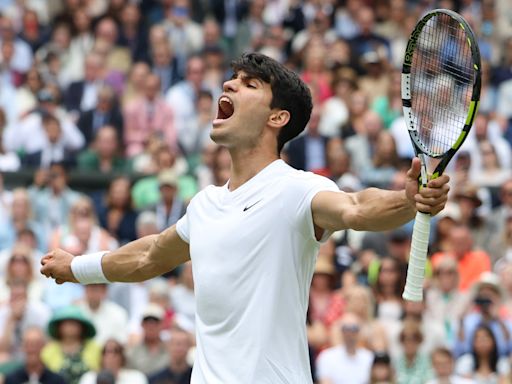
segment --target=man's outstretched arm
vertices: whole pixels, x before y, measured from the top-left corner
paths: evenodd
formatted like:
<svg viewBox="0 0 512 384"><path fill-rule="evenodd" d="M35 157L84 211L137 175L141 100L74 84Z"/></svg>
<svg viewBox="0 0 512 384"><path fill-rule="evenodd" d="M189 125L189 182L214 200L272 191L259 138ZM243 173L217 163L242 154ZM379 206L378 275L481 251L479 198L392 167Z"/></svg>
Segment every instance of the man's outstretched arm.
<svg viewBox="0 0 512 384"><path fill-rule="evenodd" d="M358 230L375 231L389 230L401 226L414 218L417 210L434 215L443 209L446 202L449 189L448 183L449 179L448 175L443 175L436 179L429 181L427 187L419 190L417 181L420 171L420 164L419 159L415 158L408 173L405 190L399 191L393 191L370 188L356 193L320 192L312 199L312 212L315 225L319 228L334 231L350 228Z"/></svg>
<svg viewBox="0 0 512 384"><path fill-rule="evenodd" d="M171 270L190 259L188 243L182 240L177 233L175 224L159 234L146 236L125 245L114 251L109 252L101 258L101 268L106 280L114 282L134 282L143 281L160 275ZM78 282L77 277L73 275L71 264L75 256L61 249L51 251L41 259L42 266L41 271L45 276L54 278L57 283L72 282Z"/></svg>

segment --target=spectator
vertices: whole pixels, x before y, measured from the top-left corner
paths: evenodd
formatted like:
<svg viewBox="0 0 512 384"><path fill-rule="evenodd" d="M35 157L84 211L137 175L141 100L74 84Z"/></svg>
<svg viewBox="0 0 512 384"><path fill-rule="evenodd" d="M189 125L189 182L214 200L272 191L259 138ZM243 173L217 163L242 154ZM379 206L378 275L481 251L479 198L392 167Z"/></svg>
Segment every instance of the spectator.
<svg viewBox="0 0 512 384"><path fill-rule="evenodd" d="M115 128L118 137L121 143L122 142L124 125L122 114L118 106L118 102L114 91L110 86L104 85L98 91L96 105L91 109L81 113L79 118L77 124L84 137L86 146L90 145L100 128L106 125L109 125Z"/></svg>
<svg viewBox="0 0 512 384"><path fill-rule="evenodd" d="M165 345L160 336L162 322L164 315L164 310L156 304L152 303L147 306L142 315L143 340L140 343L129 349L127 354L128 360L128 366L141 371L148 376L155 374L167 366L169 358Z"/></svg>
<svg viewBox="0 0 512 384"><path fill-rule="evenodd" d="M67 89L65 99L65 108L74 115L75 120L77 120L80 113L93 109L97 105L98 94L101 84L104 81L106 68L105 58L98 54L99 53L91 52L84 60L84 75L83 80L79 80L71 83Z"/></svg>
<svg viewBox="0 0 512 384"><path fill-rule="evenodd" d="M32 66L33 58L30 46L20 38L16 36L16 33L13 20L6 16L2 15L0 18L0 43L2 46L2 50L4 54L3 48L4 44L11 47L8 49L12 50L12 56L10 60L10 66L12 70L19 74L25 74L30 68Z"/></svg>
<svg viewBox="0 0 512 384"><path fill-rule="evenodd" d="M0 107L0 172L13 172L17 171L20 167L21 163L19 157L15 152L6 150L3 144L3 137L6 124L6 117L4 111Z"/></svg>
<svg viewBox="0 0 512 384"><path fill-rule="evenodd" d="M457 332L459 325L459 321L463 316L468 307L470 298L468 294L458 290L459 279L458 272L457 263L453 258L445 256L438 261L434 268L434 278L431 286L426 292L426 309L425 318L431 322L444 325L447 345L454 346L457 336Z"/></svg>
<svg viewBox="0 0 512 384"><path fill-rule="evenodd" d="M127 74L131 65L131 54L130 49L118 45L119 34L119 30L118 26L113 18L106 16L99 20L95 27L95 41L93 51L94 51L105 56L105 62L106 78L113 82L116 77L120 77L120 81Z"/></svg>
<svg viewBox="0 0 512 384"><path fill-rule="evenodd" d="M45 334L40 327L33 326L28 328L23 332L22 343L22 347L24 355L24 359L23 366L5 376L4 384L14 384L36 382L42 384L67 384L64 378L48 369L41 358L41 354L46 342Z"/></svg>
<svg viewBox="0 0 512 384"><path fill-rule="evenodd" d="M39 21L39 17L37 12L29 8L24 10L22 17L22 30L19 36L22 40L30 46L32 53L35 53L42 45L47 39L47 30L40 25Z"/></svg>
<svg viewBox="0 0 512 384"><path fill-rule="evenodd" d="M369 167L362 172L361 176L361 180L365 185L382 188L391 188L390 182L393 178L394 174L398 172L399 162L396 146L393 136L388 132L384 131L380 131L377 136L376 142L374 148L374 152L372 158L372 162Z"/></svg>
<svg viewBox="0 0 512 384"><path fill-rule="evenodd" d="M134 369L130 369L126 367L126 358L123 345L117 340L113 339L108 339L103 347L101 355L101 372L109 372L115 377L113 383L147 384L148 381L145 375L141 372ZM99 374L94 371L89 371L82 376L78 384L97 384L101 378Z"/></svg>
<svg viewBox="0 0 512 384"><path fill-rule="evenodd" d="M343 317L341 323L341 329L343 340L343 344L326 349L319 354L316 365L319 384L342 384L346 383L355 384L360 384L367 383L370 378L370 372L373 360L373 354L368 350L359 346L360 336L360 322L357 316L351 313L346 313Z"/></svg>
<svg viewBox="0 0 512 384"><path fill-rule="evenodd" d="M450 251L446 252L439 252L432 255L432 264L435 266L438 260L445 255L452 257L457 261L459 276L459 290L463 291L467 291L473 283L477 282L482 273L491 270L490 256L484 251L478 250L474 248L470 229L467 226L458 224L452 230L449 236L450 240Z"/></svg>
<svg viewBox="0 0 512 384"><path fill-rule="evenodd" d="M61 108L59 104L59 90L54 87L47 87L38 92L38 98L39 104L37 108L31 111L16 125L9 126L5 133L4 139L6 147L11 150L31 154L43 150L47 145L48 141L43 120L45 116L50 115L58 119L61 129L62 135L61 139L62 141L61 145L67 150L74 151L81 149L85 143L83 135L70 118L66 111Z"/></svg>
<svg viewBox="0 0 512 384"><path fill-rule="evenodd" d="M120 244L124 244L136 238L135 227L135 222L137 218L137 212L133 209L133 205L131 197L131 183L129 179L123 176L119 176L112 180L104 200L98 210L98 216L100 225L108 231Z"/></svg>
<svg viewBox="0 0 512 384"><path fill-rule="evenodd" d="M187 57L196 52L199 52L203 47L203 35L201 26L199 25L190 18L190 4L189 0L175 0L167 10L166 14L166 18L163 23L168 35L168 38L174 48L175 53L181 67L183 69Z"/></svg>
<svg viewBox="0 0 512 384"><path fill-rule="evenodd" d="M7 352L9 357L14 361L19 360L22 356L21 342L23 334L30 326L45 327L51 315L49 308L39 301L28 298L28 287L26 281L12 281L9 286L10 292L8 301L3 303L0 307L0 328L1 332L0 341L0 349Z"/></svg>
<svg viewBox="0 0 512 384"><path fill-rule="evenodd" d="M386 353L380 353L374 354L373 362L371 367L370 384L395 384L396 382L394 378L395 375L390 356Z"/></svg>
<svg viewBox="0 0 512 384"><path fill-rule="evenodd" d="M506 356L510 353L511 345L512 324L510 320L504 319L500 309L503 303L503 292L500 281L498 276L490 272L482 273L480 278L474 285L472 298L473 302L473 306L469 308L468 313L460 319L460 326L456 345L454 350L457 357L471 352L476 330L480 324L486 325L492 331L496 345L498 357Z"/></svg>
<svg viewBox="0 0 512 384"><path fill-rule="evenodd" d="M43 349L41 355L43 362L53 371L62 375L69 384L77 384L84 373L90 370L97 370L100 365L101 348L92 340L96 333L96 328L77 306L69 306L60 309L54 313L48 324L48 332L52 339Z"/></svg>
<svg viewBox="0 0 512 384"><path fill-rule="evenodd" d="M178 193L178 176L174 169L168 169L160 172L158 175L158 180L160 192L160 200L152 209L156 214L159 232L176 223L178 219L182 217L186 210L186 205L180 197Z"/></svg>
<svg viewBox="0 0 512 384"><path fill-rule="evenodd" d="M73 56L83 64L85 58L91 51L94 44L94 38L91 30L92 24L92 20L85 7L79 7L71 12L72 20L72 24L74 28L74 35L71 42L70 50ZM84 68L81 68L80 75L79 77L83 76L83 72Z"/></svg>
<svg viewBox="0 0 512 384"><path fill-rule="evenodd" d="M126 159L121 154L120 142L117 131L113 126L105 125L98 129L95 135L95 139L90 148L80 153L77 160L78 168L83 171L97 172L101 174L118 173L125 172L128 168Z"/></svg>
<svg viewBox="0 0 512 384"><path fill-rule="evenodd" d="M179 71L177 58L173 55L172 47L166 42L162 42L152 46L151 53L152 71L160 80L160 92L164 94L173 86L183 79Z"/></svg>
<svg viewBox="0 0 512 384"><path fill-rule="evenodd" d="M442 384L446 383L455 384L475 384L475 381L468 379L462 377L454 374L455 368L455 363L454 358L451 351L444 347L438 347L432 352L431 357L431 363L433 368L434 374L434 378L426 383L429 384Z"/></svg>
<svg viewBox="0 0 512 384"><path fill-rule="evenodd" d="M371 109L379 114L383 122L384 128L389 129L392 125L392 124L397 118L402 116L401 80L401 72L397 70L393 70L389 75L390 78L388 87L386 94L375 98L371 104ZM395 0L394 3L398 3L403 2L403 0Z"/></svg>
<svg viewBox="0 0 512 384"><path fill-rule="evenodd" d="M180 273L177 284L171 289L171 303L176 313L175 318L175 322L182 328L192 333L195 328L195 308L196 308L194 292L194 285L192 269L192 264L190 263L183 264Z"/></svg>
<svg viewBox="0 0 512 384"><path fill-rule="evenodd" d="M480 324L475 331L472 340L471 350L466 354L462 356L457 360L456 367L456 372L463 377L472 378L478 383L506 383L510 374L510 363L508 358L499 354L496 337L490 327L484 324Z"/></svg>
<svg viewBox="0 0 512 384"><path fill-rule="evenodd" d="M71 165L75 164L75 152L73 146L66 145L65 138L63 134L60 121L54 116L50 114L43 113L41 122L45 133L44 141L40 150L27 154L23 158L23 163L26 167L33 168L48 168L51 163L61 162Z"/></svg>
<svg viewBox="0 0 512 384"><path fill-rule="evenodd" d="M38 103L38 93L44 88L44 84L41 73L35 66L27 72L24 83L16 90L15 99L15 111L7 112L11 115L14 113L13 122L16 122L24 117L28 113L36 108Z"/></svg>
<svg viewBox="0 0 512 384"><path fill-rule="evenodd" d="M138 5L130 2L124 4L120 12L120 16L118 21L120 26L119 35L117 43L119 46L128 48L130 52L133 61L146 60L147 58L147 45L148 41L147 32L144 22L144 20L141 16L141 12Z"/></svg>
<svg viewBox="0 0 512 384"><path fill-rule="evenodd" d="M132 65L123 93L121 97L121 102L123 109L133 101L143 96L144 92L145 82L147 77L151 72L150 68L148 64L144 62L137 62Z"/></svg>
<svg viewBox="0 0 512 384"><path fill-rule="evenodd" d="M487 218L486 223L491 233L502 233L505 227L507 220L509 216L512 211L512 178L503 182L500 187L499 192L500 205L499 205L491 212Z"/></svg>
<svg viewBox="0 0 512 384"><path fill-rule="evenodd" d="M29 189L34 215L34 219L48 231L56 228L66 222L72 205L79 198L80 194L69 187L67 183L67 167L62 163L52 163L47 171L48 185L41 187L35 184Z"/></svg>
<svg viewBox="0 0 512 384"><path fill-rule="evenodd" d="M400 341L404 351L395 363L395 367L397 375L397 384L419 384L424 383L432 377L431 365L428 356L418 350L423 340L423 335L420 324L413 320L404 322L402 331L400 333Z"/></svg>
<svg viewBox="0 0 512 384"><path fill-rule="evenodd" d="M376 317L383 323L385 327L394 324L399 321L402 315L402 300L401 296L403 291L404 284L398 260L390 257L383 257L380 262L376 279L374 283L374 293L376 301Z"/></svg>
<svg viewBox="0 0 512 384"><path fill-rule="evenodd" d="M188 333L178 328L174 328L171 332L171 335L167 345L169 357L169 361L167 367L153 375L149 379L149 384L163 384L171 382L175 384L189 384L191 379L192 368L188 361L187 357L191 347L191 338Z"/></svg>
<svg viewBox="0 0 512 384"><path fill-rule="evenodd" d="M128 315L124 308L113 302L107 299L107 285L103 284L85 285L85 297L77 304L91 320L97 331L96 335L94 339L98 344L106 347L106 344L109 339L113 339L123 343L127 341L128 335L126 331L128 323Z"/></svg>
<svg viewBox="0 0 512 384"><path fill-rule="evenodd" d="M179 137L179 143L182 150L186 156L188 161L193 164L197 163L197 157L205 146L211 141L209 134L212 127L213 110L214 102L211 92L204 90L199 92L197 99L195 108L197 112L193 119L188 121L186 130L187 134Z"/></svg>
<svg viewBox="0 0 512 384"><path fill-rule="evenodd" d="M126 148L126 155L132 157L141 153L143 149L144 144L152 133L160 133L168 146L173 148L177 148L177 131L173 121L174 111L164 100L160 95L160 80L157 75L152 74L147 76L145 83L145 92L144 96L134 101L127 106L124 111L125 128L124 133Z"/></svg>
<svg viewBox="0 0 512 384"><path fill-rule="evenodd" d="M15 283L24 283L27 287L29 300L41 301L43 287L41 285L42 280L38 276L37 272L40 267L40 261L34 259L32 253L32 249L25 244L18 242L8 251L9 257L2 266L5 267L5 272L2 273L2 279L0 279L0 300L3 302L9 300L10 292L10 286Z"/></svg>

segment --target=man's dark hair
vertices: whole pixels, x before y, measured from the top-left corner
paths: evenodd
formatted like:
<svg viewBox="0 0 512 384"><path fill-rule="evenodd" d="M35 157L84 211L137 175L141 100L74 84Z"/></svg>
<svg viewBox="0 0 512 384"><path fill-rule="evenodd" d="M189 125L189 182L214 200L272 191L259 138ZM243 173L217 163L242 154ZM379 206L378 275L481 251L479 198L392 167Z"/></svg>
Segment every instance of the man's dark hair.
<svg viewBox="0 0 512 384"><path fill-rule="evenodd" d="M247 53L231 63L232 68L235 73L242 71L246 73L248 76L256 78L270 84L272 92L272 97L270 108L279 108L283 110L287 110L290 114L290 121L279 131L277 148L278 154L282 149L284 144L299 135L304 129L310 118L312 107L312 100L310 91L306 84L302 81L298 75L273 59L259 53Z"/></svg>

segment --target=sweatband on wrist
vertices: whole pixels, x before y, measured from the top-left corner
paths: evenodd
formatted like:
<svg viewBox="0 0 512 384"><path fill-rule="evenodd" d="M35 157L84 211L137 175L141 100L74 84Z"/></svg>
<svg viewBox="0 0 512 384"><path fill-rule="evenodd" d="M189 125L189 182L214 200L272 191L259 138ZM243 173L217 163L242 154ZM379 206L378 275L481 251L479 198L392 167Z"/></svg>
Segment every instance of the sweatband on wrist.
<svg viewBox="0 0 512 384"><path fill-rule="evenodd" d="M74 276L79 283L84 284L92 284L109 283L110 281L106 279L102 269L102 258L108 251L102 251L74 257L71 263L71 269Z"/></svg>

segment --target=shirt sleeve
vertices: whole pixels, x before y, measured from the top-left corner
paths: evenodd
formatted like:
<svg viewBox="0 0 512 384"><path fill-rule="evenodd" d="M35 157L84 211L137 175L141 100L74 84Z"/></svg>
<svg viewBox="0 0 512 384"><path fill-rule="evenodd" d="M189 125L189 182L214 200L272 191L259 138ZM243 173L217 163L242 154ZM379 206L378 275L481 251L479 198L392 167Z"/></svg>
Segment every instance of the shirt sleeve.
<svg viewBox="0 0 512 384"><path fill-rule="evenodd" d="M177 221L176 225L176 229L177 233L181 239L187 243L190 243L190 236L188 218L188 214L186 213Z"/></svg>
<svg viewBox="0 0 512 384"><path fill-rule="evenodd" d="M325 177L308 172L301 172L290 178L289 187L285 189L286 197L283 201L286 201L286 212L291 222L303 235L316 241L315 236L315 232L311 204L313 199L319 192L326 191L331 191L343 193L333 181ZM320 242L325 242L332 233L325 230Z"/></svg>

